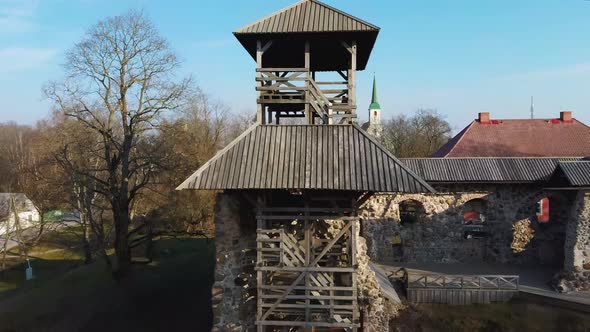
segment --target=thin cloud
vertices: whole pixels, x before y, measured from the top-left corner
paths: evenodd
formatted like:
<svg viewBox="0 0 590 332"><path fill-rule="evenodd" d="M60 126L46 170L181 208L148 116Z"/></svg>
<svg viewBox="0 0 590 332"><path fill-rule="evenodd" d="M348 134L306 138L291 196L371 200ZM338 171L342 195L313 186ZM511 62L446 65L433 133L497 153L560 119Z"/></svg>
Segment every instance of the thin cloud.
<svg viewBox="0 0 590 332"><path fill-rule="evenodd" d="M35 26L35 18L38 7L38 1L34 0L0 0L0 34L17 33L24 33L33 30Z"/></svg>
<svg viewBox="0 0 590 332"><path fill-rule="evenodd" d="M0 73L4 74L11 73L33 69L42 66L55 57L57 53L57 50L52 48L38 48L16 47L8 47L6 48L0 48Z"/></svg>
<svg viewBox="0 0 590 332"><path fill-rule="evenodd" d="M533 71L525 72L502 76L495 78L498 80L550 80L567 78L586 77L590 74L590 63L580 63L565 66L546 68Z"/></svg>

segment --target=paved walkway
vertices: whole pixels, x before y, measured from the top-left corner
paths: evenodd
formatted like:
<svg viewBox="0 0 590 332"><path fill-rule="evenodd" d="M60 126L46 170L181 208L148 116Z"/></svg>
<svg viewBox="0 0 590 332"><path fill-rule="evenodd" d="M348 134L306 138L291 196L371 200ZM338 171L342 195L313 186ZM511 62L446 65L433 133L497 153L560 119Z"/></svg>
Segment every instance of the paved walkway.
<svg viewBox="0 0 590 332"><path fill-rule="evenodd" d="M404 266L408 271L410 279L419 275L438 274L461 275L519 275L520 291L523 292L555 299L581 304L590 305L590 292L575 292L567 294L562 294L555 291L547 284L558 270L554 268L541 267L530 267L513 265L497 264L474 263L464 264L438 264L432 263L426 264L408 263L393 265L378 265L388 272L394 272Z"/></svg>

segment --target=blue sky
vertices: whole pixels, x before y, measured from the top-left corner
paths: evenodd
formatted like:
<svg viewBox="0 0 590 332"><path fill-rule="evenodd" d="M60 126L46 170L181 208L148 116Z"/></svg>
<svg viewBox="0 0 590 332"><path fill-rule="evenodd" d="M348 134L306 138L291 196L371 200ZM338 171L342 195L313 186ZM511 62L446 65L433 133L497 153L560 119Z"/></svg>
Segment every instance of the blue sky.
<svg viewBox="0 0 590 332"><path fill-rule="evenodd" d="M537 117L557 117L559 110L572 110L575 117L590 124L590 0L379 0L347 1L325 0L329 4L381 27L381 31L367 69L358 75L360 118L366 118L373 71L377 74L380 99L385 118L401 113L410 114L419 108L435 108L445 115L455 130L462 128L481 111L492 112L492 118L528 118L531 94L535 96ZM51 104L42 99L41 88L46 81L60 78L65 51L81 38L85 30L102 18L123 13L130 9L142 9L153 21L183 61L182 71L193 76L202 89L226 103L236 112L252 112L255 108L254 77L254 62L230 33L235 29L291 4L292 0L215 0L174 0L0 0L0 122L9 121L31 124L48 115Z"/></svg>

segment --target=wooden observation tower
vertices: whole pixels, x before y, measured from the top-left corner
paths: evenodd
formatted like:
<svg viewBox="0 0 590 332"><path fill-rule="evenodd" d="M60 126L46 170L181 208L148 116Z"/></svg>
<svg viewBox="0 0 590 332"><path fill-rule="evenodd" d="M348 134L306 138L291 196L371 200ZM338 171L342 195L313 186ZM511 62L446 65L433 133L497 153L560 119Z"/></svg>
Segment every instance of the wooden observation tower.
<svg viewBox="0 0 590 332"><path fill-rule="evenodd" d="M375 26L315 0L304 0L235 31L235 36L256 61L257 122L219 152L180 185L178 189L224 191L216 197L215 227L218 264L216 268L214 324L218 331L346 331L371 330L371 322L365 313L367 306L362 290L368 279L358 276L368 269L366 255L358 246L361 220L356 211L373 192L431 192L435 191L356 124L356 71L365 69L379 30ZM281 123L282 118L304 117L304 124Z"/></svg>
<svg viewBox="0 0 590 332"><path fill-rule="evenodd" d="M304 117L307 124L329 124L352 123L356 115L356 71L365 69L379 31L378 27L315 0L304 0L237 30L233 33L256 62L257 122L261 124L280 123L281 118Z"/></svg>

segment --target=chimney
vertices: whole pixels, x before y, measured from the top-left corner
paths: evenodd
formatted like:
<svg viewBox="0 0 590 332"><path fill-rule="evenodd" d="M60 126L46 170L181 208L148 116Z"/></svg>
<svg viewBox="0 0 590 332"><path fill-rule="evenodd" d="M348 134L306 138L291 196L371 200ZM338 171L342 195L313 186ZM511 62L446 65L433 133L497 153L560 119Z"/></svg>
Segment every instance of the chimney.
<svg viewBox="0 0 590 332"><path fill-rule="evenodd" d="M563 123L564 122L568 123L573 121L572 114L572 112L568 111L563 111L565 112L560 112L560 119Z"/></svg>
<svg viewBox="0 0 590 332"><path fill-rule="evenodd" d="M490 122L490 113L488 112L482 112L478 113L478 121L483 124L489 124Z"/></svg>

